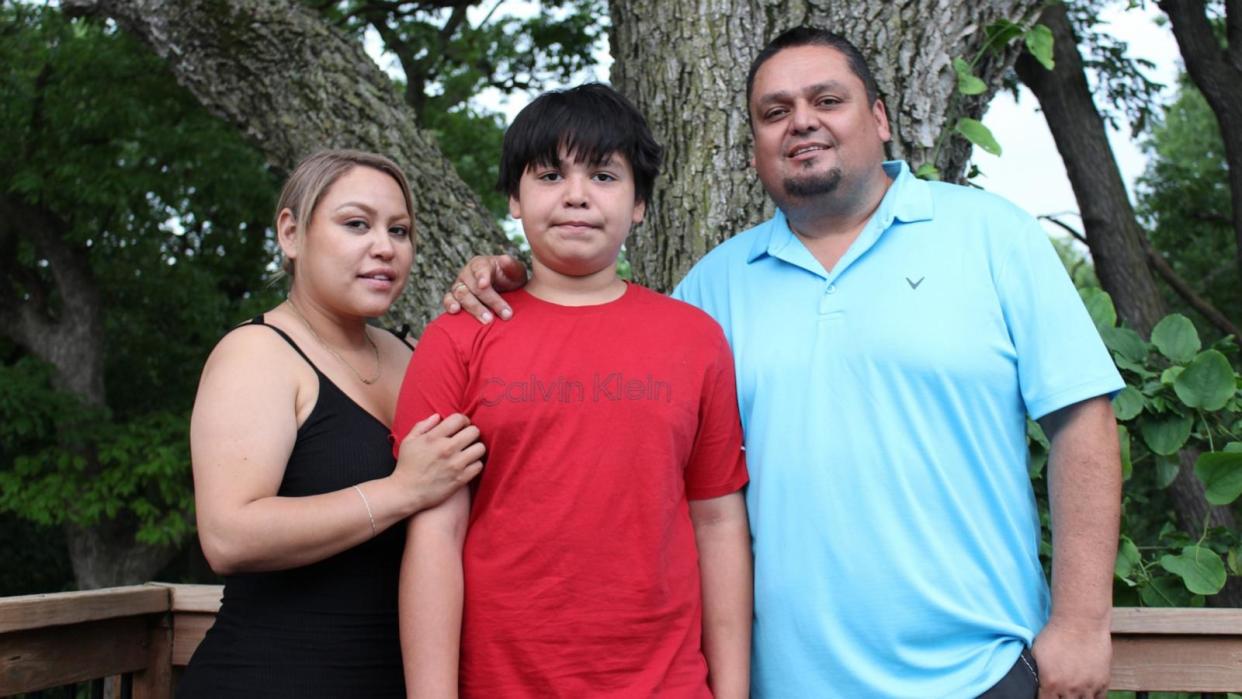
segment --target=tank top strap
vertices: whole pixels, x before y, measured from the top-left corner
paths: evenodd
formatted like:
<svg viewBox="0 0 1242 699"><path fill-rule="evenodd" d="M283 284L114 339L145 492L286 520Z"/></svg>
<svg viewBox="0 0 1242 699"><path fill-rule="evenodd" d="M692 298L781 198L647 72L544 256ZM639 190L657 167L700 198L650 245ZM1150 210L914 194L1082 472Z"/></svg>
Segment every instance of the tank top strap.
<svg viewBox="0 0 1242 699"><path fill-rule="evenodd" d="M318 368L292 338L280 328L266 323L264 314L259 314L249 321L236 327L243 327L249 325L256 325L266 327L272 330L290 345L307 363L318 375L322 373Z"/></svg>
<svg viewBox="0 0 1242 699"><path fill-rule="evenodd" d="M408 348L414 351L414 347L407 339L410 329L409 324L403 324L399 329L387 328L382 328L392 334Z"/></svg>

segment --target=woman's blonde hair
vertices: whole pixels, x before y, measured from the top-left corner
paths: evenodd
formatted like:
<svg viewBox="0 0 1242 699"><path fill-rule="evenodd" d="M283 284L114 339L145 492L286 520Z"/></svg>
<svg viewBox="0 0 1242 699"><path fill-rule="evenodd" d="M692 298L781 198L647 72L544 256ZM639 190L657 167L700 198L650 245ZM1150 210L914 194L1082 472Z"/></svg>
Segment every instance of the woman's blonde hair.
<svg viewBox="0 0 1242 699"><path fill-rule="evenodd" d="M396 181L402 193L408 212L412 219L414 212L412 193L405 175L395 162L384 156L364 151L348 149L332 149L317 152L303 159L295 168L285 183L276 206L275 220L278 227L281 212L288 208L291 212L298 232L304 234L316 207L326 191L343 175L353 168L358 166L367 167L386 173ZM293 275L292 261L286 258L281 263L282 272Z"/></svg>

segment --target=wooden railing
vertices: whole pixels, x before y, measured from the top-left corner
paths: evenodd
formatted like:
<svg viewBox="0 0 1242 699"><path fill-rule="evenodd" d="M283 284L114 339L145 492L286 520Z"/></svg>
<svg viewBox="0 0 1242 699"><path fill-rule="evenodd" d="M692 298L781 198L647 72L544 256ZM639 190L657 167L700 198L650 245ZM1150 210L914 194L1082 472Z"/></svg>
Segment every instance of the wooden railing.
<svg viewBox="0 0 1242 699"><path fill-rule="evenodd" d="M145 585L76 592L0 598L0 696L110 678L120 698L165 699L172 696L176 669L183 668L213 621L220 602L221 587L209 585L170 585L155 583Z"/></svg>
<svg viewBox="0 0 1242 699"><path fill-rule="evenodd" d="M210 625L219 606L220 586L154 584L80 592L0 598L0 697L110 677L122 697L161 699L171 696L177 671L184 667ZM1111 683L1116 690L1210 692L1242 691L1242 609L1153 609L1115 608L1113 618L1114 657Z"/></svg>

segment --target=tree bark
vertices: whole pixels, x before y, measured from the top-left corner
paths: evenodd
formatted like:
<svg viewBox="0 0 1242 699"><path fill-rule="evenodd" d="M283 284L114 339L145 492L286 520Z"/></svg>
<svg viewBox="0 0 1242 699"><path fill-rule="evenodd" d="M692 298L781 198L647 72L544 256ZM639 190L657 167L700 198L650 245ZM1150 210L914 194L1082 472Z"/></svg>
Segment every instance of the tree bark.
<svg viewBox="0 0 1242 699"><path fill-rule="evenodd" d="M1236 243L1236 262L1242 283L1242 0L1229 0L1225 3L1226 46L1222 47L1206 14L1206 3L1202 0L1160 0L1159 5L1168 17L1188 74L1205 98L1216 117L1224 144L1232 203L1232 220Z"/></svg>
<svg viewBox="0 0 1242 699"><path fill-rule="evenodd" d="M1105 128L1087 84L1077 40L1062 3L1052 3L1043 12L1039 20L1051 29L1054 37L1055 68L1050 72L1028 55L1020 56L1015 66L1020 79L1035 93L1063 160L1081 212L1085 235L1101 286L1112 296L1120 318L1146 338L1167 310L1146 258L1145 233L1139 226L1106 135ZM1179 474L1168 488L1182 531L1198 536L1205 524L1235 529L1237 524L1229 508L1212 506L1205 500L1205 487L1193 470L1199 452L1188 449L1179 454ZM1242 592L1235 584L1212 598L1213 605L1242 606Z"/></svg>
<svg viewBox="0 0 1242 699"><path fill-rule="evenodd" d="M167 60L176 78L210 111L234 123L261 150L276 169L287 173L301 158L318 149L332 147L358 148L389 155L403 167L413 187L419 252L407 292L389 315L410 324L416 333L439 312L440 299L458 269L476 252L508 249L507 238L441 154L431 137L417 128L415 115L386 75L369 59L360 43L329 26L309 8L292 0L67 0L61 4L68 12L109 16Z"/></svg>
<svg viewBox="0 0 1242 699"><path fill-rule="evenodd" d="M951 65L954 56L971 60L985 42L982 28L1001 17L1021 22L1038 12L1038 0L1004 0L990 3L918 1L908 3L750 0L612 0L612 80L646 114L658 139L667 148L666 165L645 223L633 233L627 248L637 281L660 290L669 290L698 258L715 244L771 215L772 206L749 165L751 144L744 83L751 60L769 39L798 24L820 25L851 39L869 59L894 129L888 155L907 160L914 166L933 161L949 181L961 178L971 147L961 138L948 138L937 148L943 130L958 116L979 116L1018 49L1016 45L982 60L976 70L991 87L986 94L967 99L956 98L956 77Z"/></svg>

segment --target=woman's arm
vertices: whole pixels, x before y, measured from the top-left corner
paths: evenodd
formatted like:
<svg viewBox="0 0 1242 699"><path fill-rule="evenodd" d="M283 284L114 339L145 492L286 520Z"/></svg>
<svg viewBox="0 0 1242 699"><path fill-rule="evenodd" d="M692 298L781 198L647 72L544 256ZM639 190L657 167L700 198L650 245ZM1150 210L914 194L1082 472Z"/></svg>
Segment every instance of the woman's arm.
<svg viewBox="0 0 1242 699"><path fill-rule="evenodd" d="M403 442L398 467L391 476L330 493L304 497L276 497L296 436L299 380L286 348L262 331L242 328L226 336L213 352L204 369L191 421L191 446L199 532L205 556L217 574L285 569L318 561L372 538L372 517L376 533L423 508L436 504L473 477L481 467L482 445L477 443L478 431L461 415L440 421L434 416L420 423Z"/></svg>

